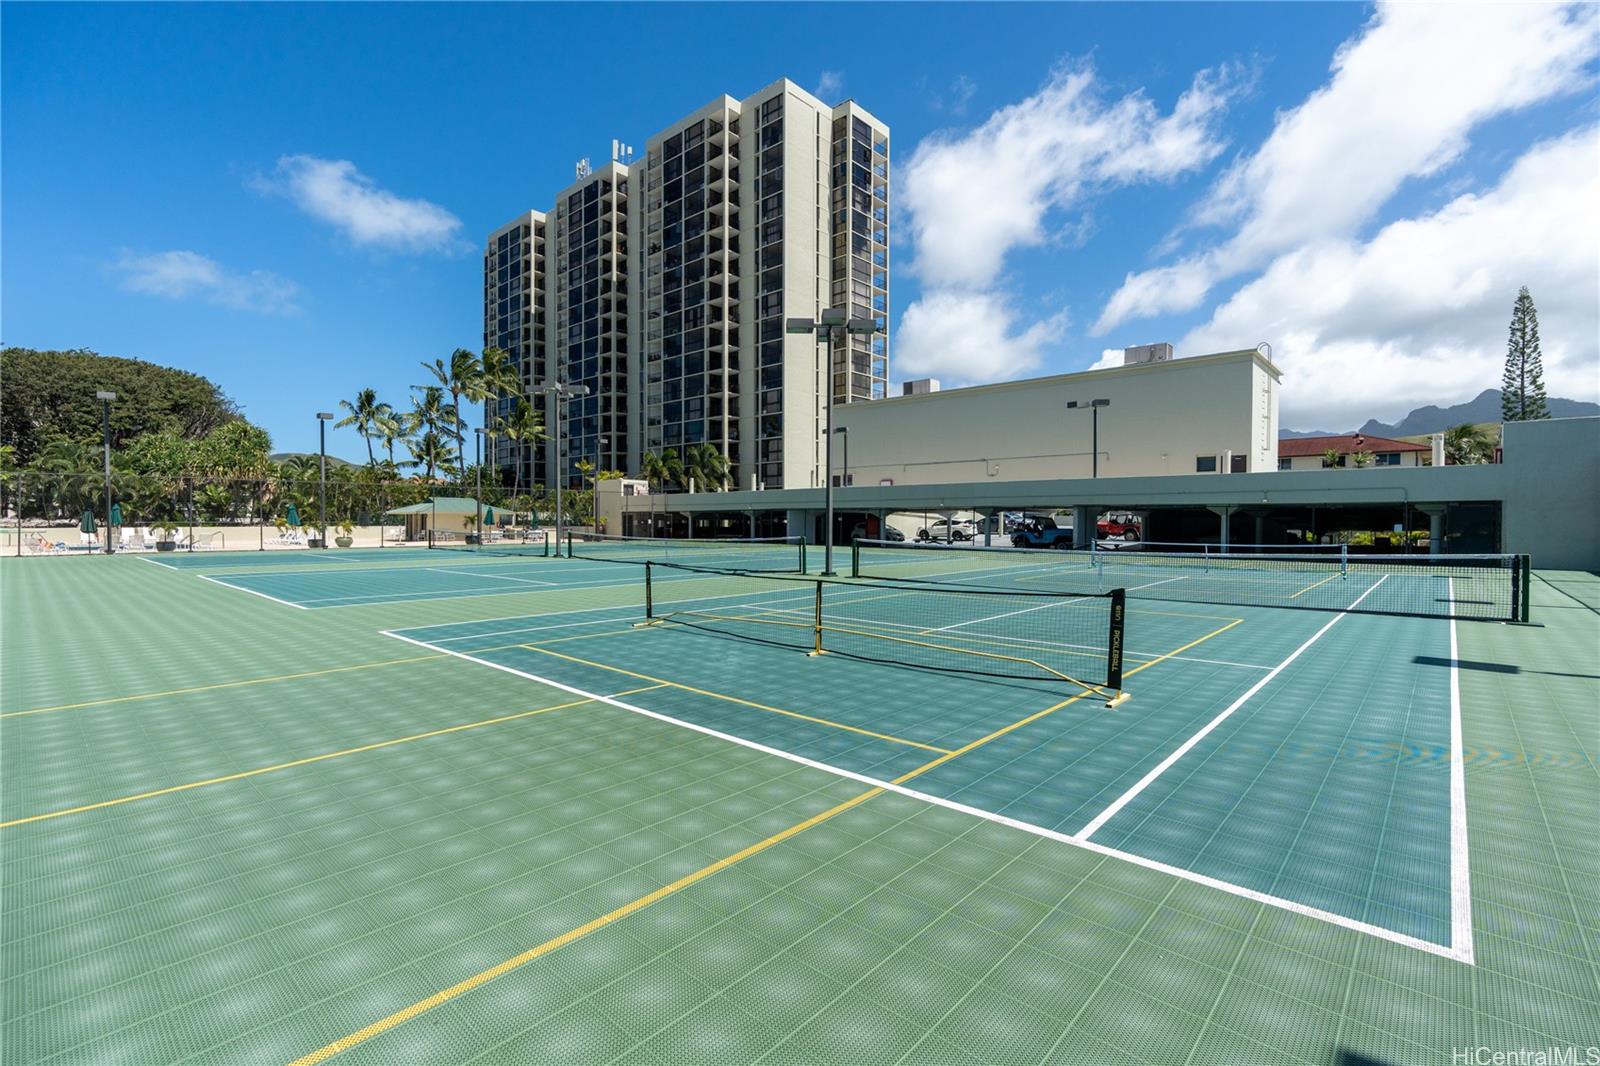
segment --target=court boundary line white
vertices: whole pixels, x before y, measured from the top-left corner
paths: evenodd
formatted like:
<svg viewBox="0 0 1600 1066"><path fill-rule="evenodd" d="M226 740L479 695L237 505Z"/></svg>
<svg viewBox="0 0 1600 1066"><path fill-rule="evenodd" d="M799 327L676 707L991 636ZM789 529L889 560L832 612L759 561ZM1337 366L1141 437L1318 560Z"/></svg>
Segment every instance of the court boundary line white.
<svg viewBox="0 0 1600 1066"><path fill-rule="evenodd" d="M1271 670L1165 758L1079 830L1078 837L1087 840L1208 735L1252 699L1262 689L1341 621L1368 595L1379 587L1389 575L1383 575L1347 608L1338 613Z"/></svg>
<svg viewBox="0 0 1600 1066"><path fill-rule="evenodd" d="M301 604L280 599L271 595L228 582L205 574L196 574L198 578L229 589L248 593L288 607L304 610L312 609ZM169 567L169 569L177 570L181 568Z"/></svg>
<svg viewBox="0 0 1600 1066"><path fill-rule="evenodd" d="M597 702L773 756L836 776L1005 826L1060 843L1124 861L1233 895L1426 953L1468 963L1456 949L1289 900L1087 840L828 764L642 707L509 666L414 639L392 630L381 630L381 635L539 683Z"/></svg>
<svg viewBox="0 0 1600 1066"><path fill-rule="evenodd" d="M1464 737L1461 708L1457 621L1454 617L1454 578L1449 578L1447 594L1452 616L1449 622L1450 676L1450 719L1451 891L1451 943L1466 964L1476 965L1472 923L1472 909L1463 751Z"/></svg>

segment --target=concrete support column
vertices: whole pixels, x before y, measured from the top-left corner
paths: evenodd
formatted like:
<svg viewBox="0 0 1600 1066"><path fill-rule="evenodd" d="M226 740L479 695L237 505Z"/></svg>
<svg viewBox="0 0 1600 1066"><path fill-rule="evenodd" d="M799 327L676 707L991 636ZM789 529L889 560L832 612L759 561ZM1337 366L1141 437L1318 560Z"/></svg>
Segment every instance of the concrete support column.
<svg viewBox="0 0 1600 1066"><path fill-rule="evenodd" d="M1446 504L1413 504L1415 509L1427 515L1430 521L1429 546L1429 555L1441 555L1444 547L1444 520Z"/></svg>
<svg viewBox="0 0 1600 1066"><path fill-rule="evenodd" d="M789 509L786 513L786 528L789 536L803 535L807 540L808 544L814 540L814 533L811 520L811 512L797 509Z"/></svg>
<svg viewBox="0 0 1600 1066"><path fill-rule="evenodd" d="M1254 532L1253 537L1255 545L1261 545L1264 541L1264 520L1265 516L1264 512L1258 511L1254 513Z"/></svg>
<svg viewBox="0 0 1600 1066"><path fill-rule="evenodd" d="M1087 549L1091 547L1095 533L1095 524L1098 508L1090 505L1077 504L1073 506L1073 546L1077 549Z"/></svg>
<svg viewBox="0 0 1600 1066"><path fill-rule="evenodd" d="M1217 514L1220 518L1220 530L1219 545L1225 552L1230 544L1230 521L1231 515L1235 509L1232 505L1207 507L1211 512Z"/></svg>

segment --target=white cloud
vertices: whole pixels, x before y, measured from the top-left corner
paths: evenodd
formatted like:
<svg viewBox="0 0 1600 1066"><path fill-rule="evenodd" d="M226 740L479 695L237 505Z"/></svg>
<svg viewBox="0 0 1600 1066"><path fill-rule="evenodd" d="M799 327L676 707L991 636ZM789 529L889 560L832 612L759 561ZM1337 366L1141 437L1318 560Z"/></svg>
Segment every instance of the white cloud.
<svg viewBox="0 0 1600 1066"><path fill-rule="evenodd" d="M1492 190L1458 197L1431 214L1392 222L1366 241L1327 238L1282 254L1185 338L1180 349L1193 353L1248 347L1265 338L1273 344L1274 361L1284 368L1283 419L1290 428L1351 428L1371 417L1390 418L1423 403L1454 403L1498 385L1512 303L1520 286L1529 285L1539 311L1547 390L1552 394L1593 401L1600 392L1600 266L1595 252L1600 245L1600 128L1591 128L1537 145L1515 162Z"/></svg>
<svg viewBox="0 0 1600 1066"><path fill-rule="evenodd" d="M1354 235L1408 179L1434 174L1460 156L1474 127L1491 118L1592 83L1585 66L1600 52L1600 10L1591 5L1489 5L1387 4L1334 57L1331 80L1295 108L1280 115L1270 136L1258 151L1232 165L1193 212L1193 226L1236 226L1230 238L1178 264L1127 276L1098 319L1093 331L1099 335L1130 319L1197 307L1216 282L1259 267L1276 254L1310 242Z"/></svg>
<svg viewBox="0 0 1600 1066"><path fill-rule="evenodd" d="M259 190L287 197L304 212L341 230L354 244L406 251L459 251L467 247L459 235L463 223L451 212L426 200L403 198L378 186L349 160L328 160L306 155L281 156L271 177L259 179L252 184Z"/></svg>
<svg viewBox="0 0 1600 1066"><path fill-rule="evenodd" d="M895 362L897 375L907 377L937 376L946 385L959 386L1012 378L1039 368L1045 346L1061 337L1068 322L1064 312L1027 324L1020 323L1018 313L996 292L936 290L908 307L901 318L896 336Z"/></svg>
<svg viewBox="0 0 1600 1066"><path fill-rule="evenodd" d="M1060 67L1037 94L994 113L984 124L964 134L934 134L921 142L899 173L901 206L907 210L918 274L931 285L985 286L995 279L1009 250L1042 243L1049 234L1044 222L1049 211L1072 206L1093 190L1118 184L1167 179L1205 165L1223 149L1212 128L1231 91L1233 77L1204 71L1166 117L1140 92L1108 103L1098 95L1095 72L1085 64Z"/></svg>
<svg viewBox="0 0 1600 1066"><path fill-rule="evenodd" d="M826 103L836 103L843 91L845 82L843 73L839 71L822 71L818 78L814 94Z"/></svg>
<svg viewBox="0 0 1600 1066"><path fill-rule="evenodd" d="M297 313L300 288L293 282L266 271L235 272L196 251L174 250L140 255L125 250L110 267L126 290L176 301L197 298L218 306L269 314Z"/></svg>
<svg viewBox="0 0 1600 1066"><path fill-rule="evenodd" d="M1167 115L1139 91L1110 101L1102 95L1094 71L1087 63L1059 66L1036 94L998 111L969 132L935 134L921 142L898 174L900 201L913 249L911 269L925 284L923 295L903 312L897 336L896 364L910 374L936 373L959 384L1011 378L1038 367L1044 345L1060 337L1066 321L1064 313L1029 322L998 291L1008 254L1019 248L1079 240L1090 221L1061 222L1091 195L1116 186L1170 179L1210 163L1223 149L1214 124L1240 81L1236 70L1203 71ZM957 85L967 99L975 87L964 78Z"/></svg>

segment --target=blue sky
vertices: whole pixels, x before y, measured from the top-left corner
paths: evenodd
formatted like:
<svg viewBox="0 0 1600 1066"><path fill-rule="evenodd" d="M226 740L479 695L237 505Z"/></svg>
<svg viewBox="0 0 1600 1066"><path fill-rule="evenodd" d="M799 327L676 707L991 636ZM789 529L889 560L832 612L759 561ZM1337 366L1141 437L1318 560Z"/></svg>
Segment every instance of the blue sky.
<svg viewBox="0 0 1600 1066"><path fill-rule="evenodd" d="M1515 287L1529 284L1540 309L1552 392L1597 398L1596 56L1600 41L1593 7L1462 10L1331 5L815 6L7 5L2 9L3 341L33 347L84 347L191 369L215 379L286 451L315 447L315 412L369 384L397 405L422 374L418 362L481 343L479 249L483 236L521 210L545 207L583 155L602 160L615 136L640 146L655 130L724 91L741 97L785 75L832 100L851 95L891 125L895 172L893 378L933 374L952 384L1087 368L1121 345L1171 339L1187 355L1270 342L1284 371L1284 425L1341 429L1429 402L1457 402L1496 384ZM347 430L333 446L353 458L363 447Z"/></svg>

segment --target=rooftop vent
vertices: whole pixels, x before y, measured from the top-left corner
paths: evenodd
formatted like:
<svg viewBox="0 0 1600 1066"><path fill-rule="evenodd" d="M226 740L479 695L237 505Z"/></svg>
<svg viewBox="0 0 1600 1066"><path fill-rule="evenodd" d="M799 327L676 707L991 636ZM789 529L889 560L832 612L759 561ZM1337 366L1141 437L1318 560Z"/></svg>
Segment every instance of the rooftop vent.
<svg viewBox="0 0 1600 1066"><path fill-rule="evenodd" d="M1132 346L1124 348L1124 365L1132 365L1146 363L1172 361L1174 354L1173 344L1168 343L1157 343L1145 345Z"/></svg>

